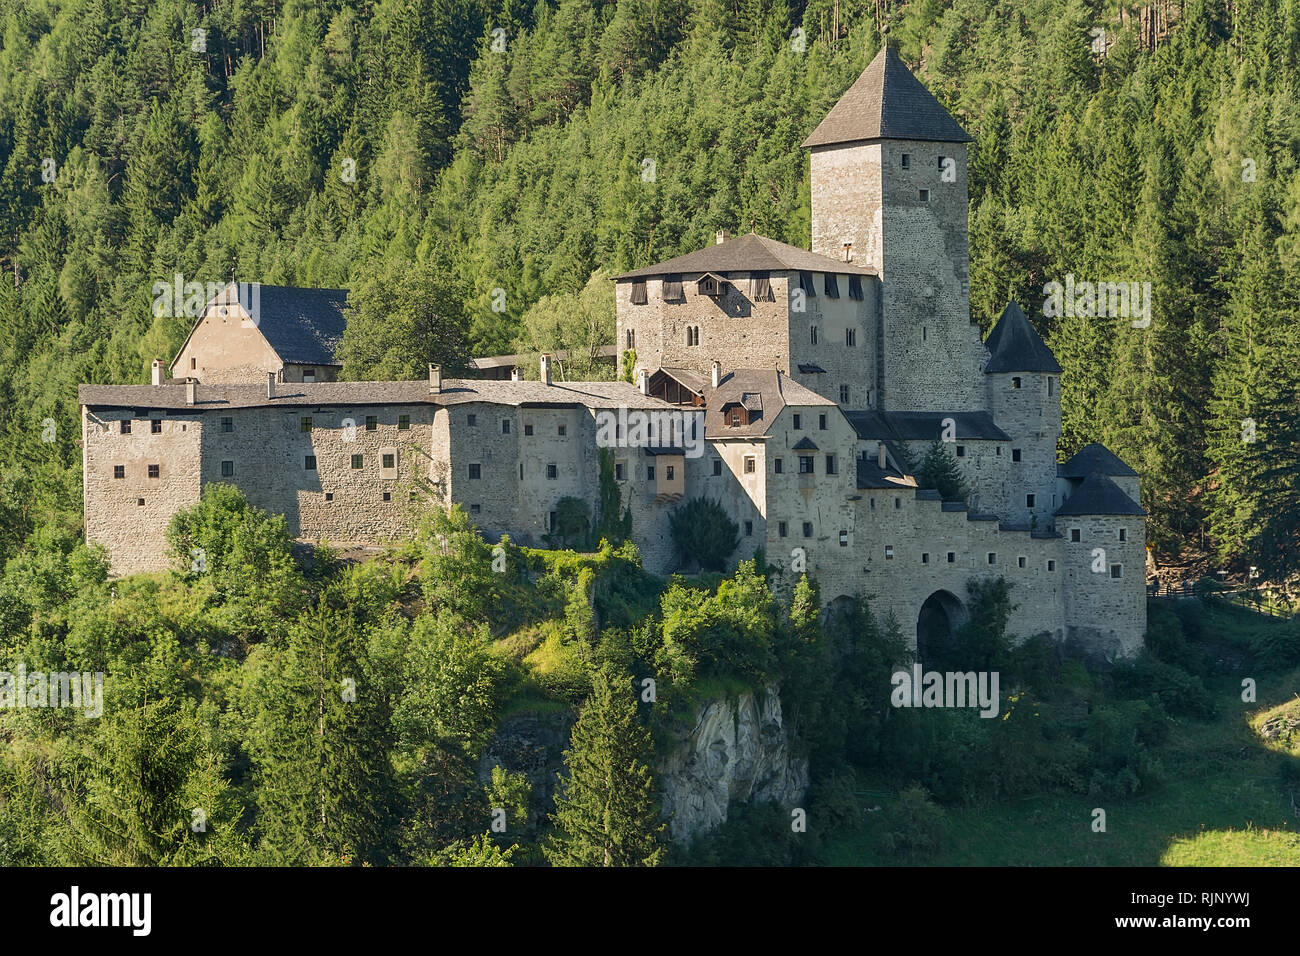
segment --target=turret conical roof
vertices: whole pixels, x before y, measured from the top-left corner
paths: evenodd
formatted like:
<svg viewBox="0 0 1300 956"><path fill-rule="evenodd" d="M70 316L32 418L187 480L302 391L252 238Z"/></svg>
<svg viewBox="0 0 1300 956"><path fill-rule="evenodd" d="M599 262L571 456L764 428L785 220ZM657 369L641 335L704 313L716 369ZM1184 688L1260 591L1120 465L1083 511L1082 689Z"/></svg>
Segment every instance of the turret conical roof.
<svg viewBox="0 0 1300 956"><path fill-rule="evenodd" d="M1033 372L1059 374L1063 371L1053 354L1016 303L1011 301L984 343L991 356L984 370L987 373L1020 372Z"/></svg>

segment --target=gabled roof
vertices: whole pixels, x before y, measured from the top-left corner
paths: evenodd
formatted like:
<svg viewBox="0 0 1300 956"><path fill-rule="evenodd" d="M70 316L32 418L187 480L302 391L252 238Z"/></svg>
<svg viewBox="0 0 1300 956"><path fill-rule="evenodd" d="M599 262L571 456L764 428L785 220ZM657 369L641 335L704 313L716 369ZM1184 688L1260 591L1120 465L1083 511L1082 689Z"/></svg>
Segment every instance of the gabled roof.
<svg viewBox="0 0 1300 956"><path fill-rule="evenodd" d="M857 432L859 439L891 439L895 441L933 441L941 438L944 430L944 419L953 419L956 440L980 440L1011 441L1010 436L999 428L987 412L893 412L874 410L845 411L846 416Z"/></svg>
<svg viewBox="0 0 1300 956"><path fill-rule="evenodd" d="M738 369L724 376L717 388L706 387L704 394L705 402L705 434L711 440L731 438L747 438L765 435L786 405L815 406L834 406L835 403L801 385L781 371L768 369ZM722 409L741 402L748 396L757 395L762 404L762 414L746 425L732 426L727 423Z"/></svg>
<svg viewBox="0 0 1300 956"><path fill-rule="evenodd" d="M1093 472L1099 472L1104 475L1114 477L1138 477L1138 474L1101 443L1091 443L1080 450L1066 462L1058 467L1058 476L1068 478L1085 478Z"/></svg>
<svg viewBox="0 0 1300 956"><path fill-rule="evenodd" d="M720 243L716 243L664 262L636 269L615 277L619 280L671 274L798 270L855 275L873 275L872 270L808 251L755 233L751 233Z"/></svg>
<svg viewBox="0 0 1300 956"><path fill-rule="evenodd" d="M877 139L897 139L948 142L971 142L971 138L911 72L892 48L886 45L804 142L803 147L814 147Z"/></svg>
<svg viewBox="0 0 1300 956"><path fill-rule="evenodd" d="M984 369L985 373L1023 372L1035 372L1059 374L1063 371L1053 354L1016 303L1012 301L1007 306L984 343L990 354L990 358Z"/></svg>
<svg viewBox="0 0 1300 956"><path fill-rule="evenodd" d="M1098 471L1094 471L1086 477L1080 485L1054 513L1058 516L1123 515L1146 515L1145 511L1130 498L1110 478Z"/></svg>
<svg viewBox="0 0 1300 956"><path fill-rule="evenodd" d="M661 367L651 374L651 382L655 383L655 377L661 375L671 379L694 394L702 395L708 379L705 375L689 369Z"/></svg>

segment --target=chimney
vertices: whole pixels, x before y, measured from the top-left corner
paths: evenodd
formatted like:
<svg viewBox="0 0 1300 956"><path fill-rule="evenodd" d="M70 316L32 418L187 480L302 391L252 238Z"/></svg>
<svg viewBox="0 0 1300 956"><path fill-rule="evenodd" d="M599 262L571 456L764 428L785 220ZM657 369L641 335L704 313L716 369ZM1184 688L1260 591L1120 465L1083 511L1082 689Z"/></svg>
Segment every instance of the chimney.
<svg viewBox="0 0 1300 956"><path fill-rule="evenodd" d="M853 243L851 242L844 242L843 244L844 262L849 263L851 260L851 252Z"/></svg>
<svg viewBox="0 0 1300 956"><path fill-rule="evenodd" d="M887 454L886 447L882 441L878 443L878 448L877 463L879 468L883 470L887 468Z"/></svg>
<svg viewBox="0 0 1300 956"><path fill-rule="evenodd" d="M719 387L722 376L720 361L716 360L712 362L711 375L712 387L715 388Z"/></svg>
<svg viewBox="0 0 1300 956"><path fill-rule="evenodd" d="M513 366L511 370L511 381L516 381L514 382L522 381L522 374L521 369L517 366Z"/></svg>
<svg viewBox="0 0 1300 956"><path fill-rule="evenodd" d="M640 392L644 395L649 395L649 375L647 369L641 369L638 376L638 384Z"/></svg>
<svg viewBox="0 0 1300 956"><path fill-rule="evenodd" d="M729 240L730 234L728 230L722 229L715 232L715 244L721 244Z"/></svg>
<svg viewBox="0 0 1300 956"><path fill-rule="evenodd" d="M193 378L187 378L186 383L186 406L193 406L196 402L196 397L197 381Z"/></svg>
<svg viewBox="0 0 1300 956"><path fill-rule="evenodd" d="M275 379L276 377L274 372L267 372L267 398L272 400L275 396Z"/></svg>
<svg viewBox="0 0 1300 956"><path fill-rule="evenodd" d="M152 363L152 386L161 386L164 380L163 367L163 363L161 359L155 359Z"/></svg>
<svg viewBox="0 0 1300 956"><path fill-rule="evenodd" d="M542 353L540 357L540 366L541 380L544 385L552 385L551 363L553 357L548 353Z"/></svg>
<svg viewBox="0 0 1300 956"><path fill-rule="evenodd" d="M440 394L442 390L442 370L440 365L429 363L428 367L429 377L429 394Z"/></svg>

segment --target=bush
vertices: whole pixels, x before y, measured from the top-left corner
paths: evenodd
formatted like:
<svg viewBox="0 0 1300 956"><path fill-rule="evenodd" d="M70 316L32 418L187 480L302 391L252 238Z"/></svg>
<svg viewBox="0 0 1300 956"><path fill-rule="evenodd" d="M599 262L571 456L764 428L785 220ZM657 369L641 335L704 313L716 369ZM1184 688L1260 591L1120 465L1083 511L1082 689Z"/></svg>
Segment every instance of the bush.
<svg viewBox="0 0 1300 956"><path fill-rule="evenodd" d="M885 830L880 837L881 849L887 854L913 857L931 855L939 851L947 840L948 826L945 811L932 801L927 791L919 785L913 785L900 793L896 802L886 810L884 817Z"/></svg>
<svg viewBox="0 0 1300 956"><path fill-rule="evenodd" d="M729 558L739 544L739 526L729 516L721 504L698 496L676 509L670 516L671 535L679 554L685 562L695 564L704 571L723 571Z"/></svg>
<svg viewBox="0 0 1300 956"><path fill-rule="evenodd" d="M1145 650L1136 660L1119 662L1111 673L1116 693L1122 698L1130 699L1151 697L1159 701L1167 713L1209 719L1213 718L1217 712L1213 699L1200 679L1177 666L1160 661Z"/></svg>

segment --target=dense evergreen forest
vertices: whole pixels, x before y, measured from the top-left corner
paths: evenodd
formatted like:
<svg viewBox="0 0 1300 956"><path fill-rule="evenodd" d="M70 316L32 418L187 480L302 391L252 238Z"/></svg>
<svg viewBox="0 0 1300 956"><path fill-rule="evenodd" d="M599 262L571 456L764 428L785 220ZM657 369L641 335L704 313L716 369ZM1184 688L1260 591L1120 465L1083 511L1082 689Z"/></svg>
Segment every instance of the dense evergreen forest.
<svg viewBox="0 0 1300 956"><path fill-rule="evenodd" d="M896 633L864 604L840 623L817 620L814 582L802 582L793 608L773 601L760 555L729 578L648 580L630 546L577 555L510 550L510 574L494 579L462 516L430 515L420 536L372 566L343 567L326 548L295 556L282 523L219 491L173 526L178 572L115 582L82 542L78 382L147 382L149 360L174 356L191 319L151 313L153 284L173 278L349 288L346 370L352 379L416 376L429 360L461 368L471 356L539 346L582 347L613 333L609 274L693 250L723 227L809 246L807 157L798 145L870 60L885 34L971 134L971 313L986 331L1012 298L1041 329L1064 367L1064 453L1099 439L1140 471L1152 545L1162 557L1198 549L1279 580L1300 568L1300 270L1300 1L1187 0L1158 39L1142 34L1135 5L1077 0L697 0L379 0L375 3L141 0L0 0L0 649L29 667L113 673L102 721L38 710L0 714L0 863L296 862L661 862L664 844L649 810L655 752L700 695L777 682L812 761L814 807L849 826L855 773L877 772L906 795L882 836L882 853L924 853L937 842L943 805L1039 790L1129 794L1159 786L1167 712L1208 719L1215 711L1193 621L1153 615L1154 655L1103 680L1029 642L1013 651L1004 628L1007 594L979 595L971 636L1049 718L989 722L941 712L902 726L859 690L900 656ZM573 782L548 818L526 779L497 772L486 787L475 776L490 732L513 712L568 713L581 705L568 760ZM1065 279L1151 282L1151 322L1043 313L1045 283ZM817 860L814 841L750 840L734 828L691 850L697 862ZM1296 631L1282 627L1237 649L1266 670L1300 665ZM593 839L589 821L602 812L599 766L629 767L614 809L620 839ZM669 706L637 715L622 683L653 672ZM197 540L214 563L198 577L181 558ZM508 809L508 836L489 830L492 808ZM335 692L340 674L357 684L351 702ZM1004 768L994 780L973 777L969 766Z"/></svg>

